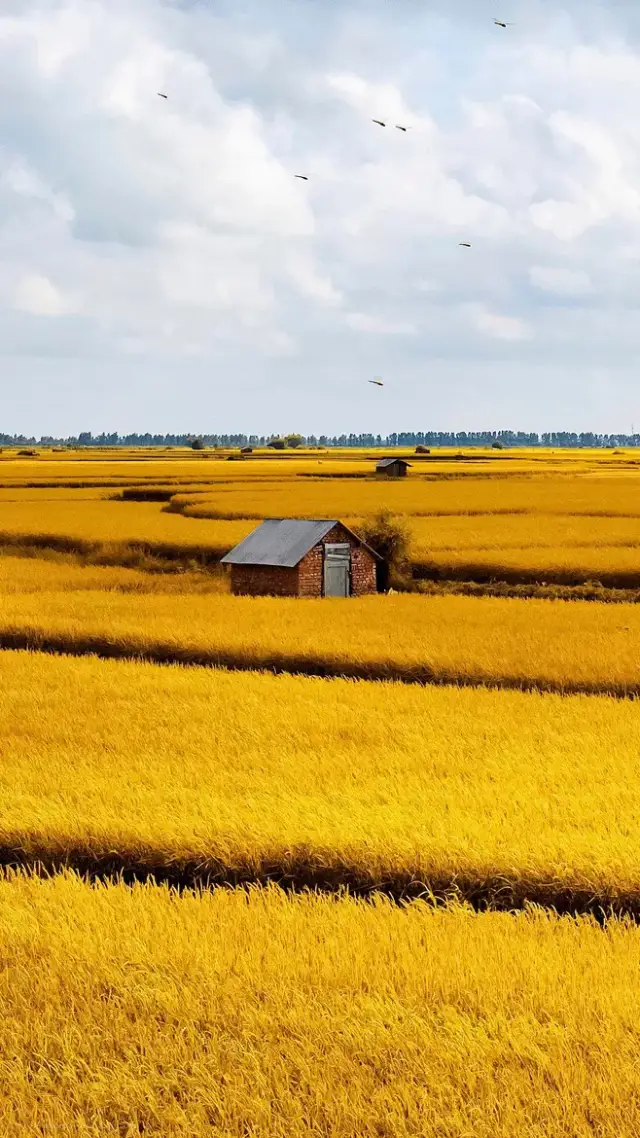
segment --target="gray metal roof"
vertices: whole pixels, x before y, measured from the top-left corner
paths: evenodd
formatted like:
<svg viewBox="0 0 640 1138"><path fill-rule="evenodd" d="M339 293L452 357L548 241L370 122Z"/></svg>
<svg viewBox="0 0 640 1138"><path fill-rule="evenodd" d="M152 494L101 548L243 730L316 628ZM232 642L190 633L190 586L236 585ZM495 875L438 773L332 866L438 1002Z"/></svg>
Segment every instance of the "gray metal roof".
<svg viewBox="0 0 640 1138"><path fill-rule="evenodd" d="M408 461L400 457L388 457L382 459L377 462L377 467L386 467L393 464L400 463L408 467L412 466Z"/></svg>
<svg viewBox="0 0 640 1138"><path fill-rule="evenodd" d="M266 519L242 541L220 560L226 564L286 567L295 567L306 554L335 526L339 524L379 561L379 555L338 520Z"/></svg>
<svg viewBox="0 0 640 1138"><path fill-rule="evenodd" d="M337 522L332 520L267 519L226 555L222 559L223 563L234 564L295 567L306 553L321 540Z"/></svg>

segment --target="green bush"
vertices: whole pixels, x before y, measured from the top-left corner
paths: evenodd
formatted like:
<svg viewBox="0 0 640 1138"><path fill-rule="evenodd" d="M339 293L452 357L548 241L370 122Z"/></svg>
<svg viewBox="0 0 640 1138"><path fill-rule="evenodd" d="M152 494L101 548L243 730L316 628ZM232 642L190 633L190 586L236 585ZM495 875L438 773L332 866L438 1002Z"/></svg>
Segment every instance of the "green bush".
<svg viewBox="0 0 640 1138"><path fill-rule="evenodd" d="M411 536L407 520L401 516L393 515L389 510L382 510L377 514L366 519L360 530L360 537L383 559L378 568L378 588L383 591L390 586L397 588L407 587L410 579L410 568L409 559Z"/></svg>

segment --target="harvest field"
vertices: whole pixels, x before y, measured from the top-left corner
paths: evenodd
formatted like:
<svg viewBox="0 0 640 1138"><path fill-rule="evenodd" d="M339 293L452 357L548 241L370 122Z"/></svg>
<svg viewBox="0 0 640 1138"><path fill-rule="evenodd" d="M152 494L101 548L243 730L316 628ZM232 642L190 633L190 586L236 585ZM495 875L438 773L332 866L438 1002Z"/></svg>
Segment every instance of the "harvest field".
<svg viewBox="0 0 640 1138"><path fill-rule="evenodd" d="M144 1134L153 1138L202 1138L211 1134L273 1138L330 1135L334 1138L442 1135L453 1138L521 1138L522 1134L560 1138L634 1138L640 1127L637 1076L640 943L636 928L614 921L603 930L587 919L572 921L533 911L518 917L453 908L439 912L417 902L409 909L319 896L287 897L277 890L175 896L157 887L91 889L68 874L47 882L21 878L0 883L0 1130L5 1138L86 1138Z"/></svg>
<svg viewBox="0 0 640 1138"><path fill-rule="evenodd" d="M158 661L280 670L310 674L427 682L432 681L629 695L640 693L640 607L636 604L607 604L515 599L401 595L353 598L346 607L340 599L249 598L219 594L211 597L196 595L201 590L151 589L142 596L121 595L131 590L96 589L93 569L85 589L76 571L72 586L44 591L16 586L15 575L0 607L0 646L38 649L48 647L81 655L92 651L105 656L136 656ZM22 573L20 559L13 559L14 575ZM197 583L208 579L202 574L186 578ZM42 579L51 579L49 567ZM209 577L218 587L221 579ZM5 587L0 576L0 596Z"/></svg>
<svg viewBox="0 0 640 1138"><path fill-rule="evenodd" d="M258 452L240 461L237 451L97 451L50 453L0 452L0 1092L0 1132L9 1138L174 1135L463 1138L580 1138L638 1133L635 1006L640 962L640 759L640 460L634 451L441 451L413 456L406 480L377 479L375 451ZM381 511L406 539L408 555L392 566L393 593L347 600L233 597L220 557L267 516L336 518L375 535Z"/></svg>
<svg viewBox="0 0 640 1138"><path fill-rule="evenodd" d="M521 904L526 897L569 905L573 894L601 903L640 909L640 798L636 702L584 696L573 697L315 679L168 668L136 663L4 652L0 657L0 753L12 753L0 776L0 847L17 862L109 866L146 872L156 867L183 881L195 872L224 879L276 877L363 887L386 884L394 894L456 887L471 898L501 890L504 902Z"/></svg>
<svg viewBox="0 0 640 1138"><path fill-rule="evenodd" d="M609 588L640 588L640 459L603 452L490 454L483 458L432 455L427 460L407 455L412 464L407 479L382 481L374 475L377 453L354 452L319 458L311 455L252 457L229 463L227 454L193 458L182 452L159 458L101 456L21 459L0 454L0 545L63 551L94 563L161 568L214 564L264 516L340 517L357 530L380 509L402 517L408 535L410 571L416 579L547 584L574 587L594 580Z"/></svg>

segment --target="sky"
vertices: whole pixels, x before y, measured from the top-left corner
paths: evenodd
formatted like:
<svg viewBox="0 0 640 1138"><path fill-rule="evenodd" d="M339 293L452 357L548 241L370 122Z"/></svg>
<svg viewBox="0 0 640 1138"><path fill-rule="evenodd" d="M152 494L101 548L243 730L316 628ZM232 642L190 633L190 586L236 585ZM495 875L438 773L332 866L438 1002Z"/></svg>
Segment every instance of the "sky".
<svg viewBox="0 0 640 1138"><path fill-rule="evenodd" d="M2 0L0 34L0 432L64 436L82 431L324 433L438 430L640 430L640 5L631 0L220 0Z"/></svg>

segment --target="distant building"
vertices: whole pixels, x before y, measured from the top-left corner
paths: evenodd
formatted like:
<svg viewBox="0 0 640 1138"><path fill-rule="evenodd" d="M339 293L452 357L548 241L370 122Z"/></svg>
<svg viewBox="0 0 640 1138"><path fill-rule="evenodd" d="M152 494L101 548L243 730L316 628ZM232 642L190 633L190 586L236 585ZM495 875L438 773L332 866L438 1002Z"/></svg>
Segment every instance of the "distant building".
<svg viewBox="0 0 640 1138"><path fill-rule="evenodd" d="M376 474L391 478L405 477L411 464L402 458L394 457L388 457L378 461L376 465Z"/></svg>
<svg viewBox="0 0 640 1138"><path fill-rule="evenodd" d="M377 592L377 565L382 558L339 520L267 519L222 559L222 563L231 566L231 591L237 595L266 595L312 597L330 596L337 597L358 596Z"/></svg>

